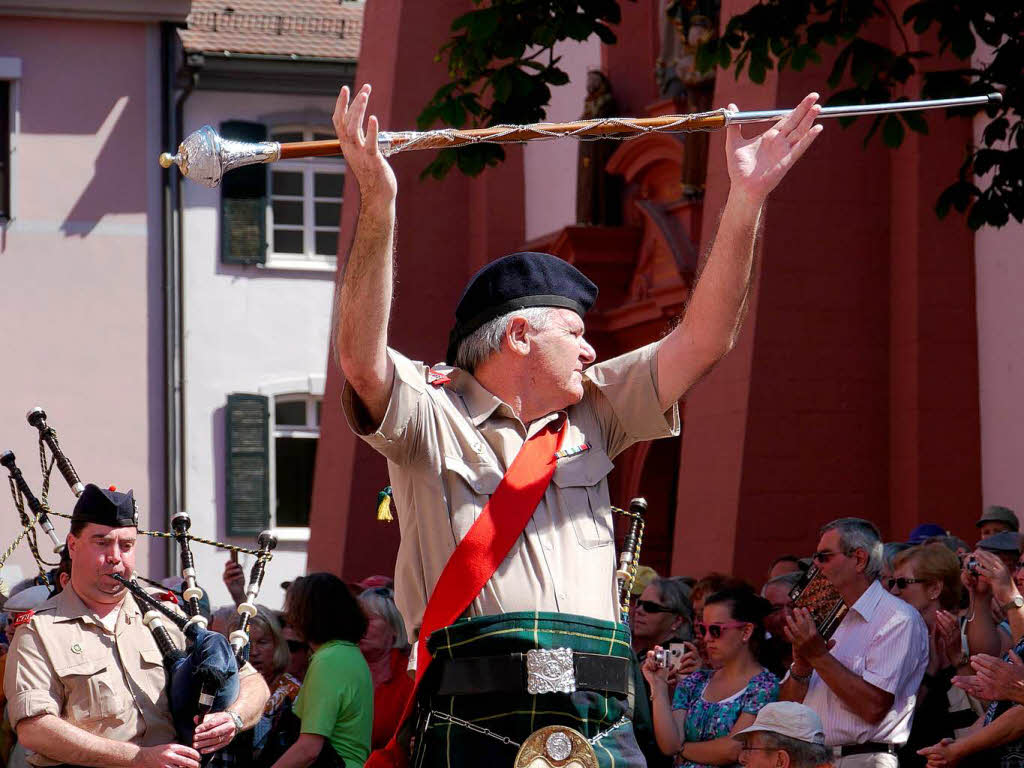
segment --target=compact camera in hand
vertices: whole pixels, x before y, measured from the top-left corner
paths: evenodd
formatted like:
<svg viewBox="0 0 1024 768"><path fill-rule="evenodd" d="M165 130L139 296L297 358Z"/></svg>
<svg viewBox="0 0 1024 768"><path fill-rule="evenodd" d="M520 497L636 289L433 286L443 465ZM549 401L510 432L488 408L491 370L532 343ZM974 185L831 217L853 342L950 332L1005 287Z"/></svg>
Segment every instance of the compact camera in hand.
<svg viewBox="0 0 1024 768"><path fill-rule="evenodd" d="M652 650L650 654L658 668L663 669L667 668L674 671L679 669L684 654L691 650L696 652L696 649L689 643L671 643L667 649L662 649Z"/></svg>
<svg viewBox="0 0 1024 768"><path fill-rule="evenodd" d="M967 559L966 564L966 568L969 574L976 576L980 576L978 562L976 557L972 555Z"/></svg>

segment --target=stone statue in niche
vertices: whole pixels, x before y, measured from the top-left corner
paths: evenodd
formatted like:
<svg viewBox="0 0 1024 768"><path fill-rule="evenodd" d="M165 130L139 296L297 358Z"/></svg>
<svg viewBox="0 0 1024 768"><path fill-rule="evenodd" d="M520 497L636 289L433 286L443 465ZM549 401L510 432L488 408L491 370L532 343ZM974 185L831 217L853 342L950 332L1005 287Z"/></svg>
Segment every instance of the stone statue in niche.
<svg viewBox="0 0 1024 768"><path fill-rule="evenodd" d="M656 78L662 95L673 99L679 112L702 112L711 109L714 89L714 71L700 73L696 66L696 53L700 44L711 39L717 32L720 0L662 0L662 47L656 68ZM681 183L683 196L698 197L703 194L707 163L708 135L703 132L684 134L684 159Z"/></svg>
<svg viewBox="0 0 1024 768"><path fill-rule="evenodd" d="M621 223L621 180L605 172L607 161L616 149L616 143L613 139L579 142L577 185L577 223L582 224L614 226ZM599 69L587 72L586 95L581 119L591 119L616 116L617 108L608 78Z"/></svg>

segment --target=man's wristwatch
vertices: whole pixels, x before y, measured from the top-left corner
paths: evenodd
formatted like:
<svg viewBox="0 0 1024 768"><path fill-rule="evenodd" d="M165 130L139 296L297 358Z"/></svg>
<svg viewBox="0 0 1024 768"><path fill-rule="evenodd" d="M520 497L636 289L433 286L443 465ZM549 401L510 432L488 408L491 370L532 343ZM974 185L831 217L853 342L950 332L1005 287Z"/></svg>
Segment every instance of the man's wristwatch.
<svg viewBox="0 0 1024 768"><path fill-rule="evenodd" d="M234 724L236 731L236 735L244 730L244 724L243 720L240 715L236 712L232 710L228 709L226 712L231 718Z"/></svg>
<svg viewBox="0 0 1024 768"><path fill-rule="evenodd" d="M811 678L813 674L813 670L805 675L795 671L795 664L791 664L789 669L790 677L800 683L807 683Z"/></svg>
<svg viewBox="0 0 1024 768"><path fill-rule="evenodd" d="M1019 593L1001 607L1004 612L1014 609L1019 609L1024 608L1024 598Z"/></svg>

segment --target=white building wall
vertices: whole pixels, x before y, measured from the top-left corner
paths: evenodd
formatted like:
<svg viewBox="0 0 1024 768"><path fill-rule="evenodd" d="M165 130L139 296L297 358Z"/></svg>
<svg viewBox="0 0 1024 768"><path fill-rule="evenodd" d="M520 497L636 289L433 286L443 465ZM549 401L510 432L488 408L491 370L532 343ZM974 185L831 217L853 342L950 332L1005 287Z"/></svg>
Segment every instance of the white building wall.
<svg viewBox="0 0 1024 768"><path fill-rule="evenodd" d="M226 541L224 413L228 394L235 392L273 394L284 381L303 381L323 391L335 270L301 271L221 264L219 254L219 190L189 183L184 186L184 386L186 481L185 508L192 517L192 532ZM327 129L335 100L322 97L213 92L194 92L185 104L185 133L207 124L215 126L232 119L266 122L278 114L307 113L323 115ZM304 540L281 541L269 566L259 601L276 609L283 605L281 582L306 573L306 545ZM220 576L228 557L198 543L194 548L200 585L209 593L212 607L231 603ZM231 543L255 547L253 539L233 538ZM243 556L241 561L247 574L253 558Z"/></svg>

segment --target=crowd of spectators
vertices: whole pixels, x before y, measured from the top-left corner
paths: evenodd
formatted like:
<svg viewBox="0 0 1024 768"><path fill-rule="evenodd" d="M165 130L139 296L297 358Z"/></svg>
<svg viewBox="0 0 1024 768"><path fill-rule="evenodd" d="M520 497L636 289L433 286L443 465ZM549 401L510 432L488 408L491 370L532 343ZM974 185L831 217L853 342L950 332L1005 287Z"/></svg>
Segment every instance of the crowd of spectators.
<svg viewBox="0 0 1024 768"><path fill-rule="evenodd" d="M848 517L825 525L814 553L779 555L758 586L719 571L698 576L662 577L646 566L638 569L630 618L632 640L650 706L645 749L650 766L823 766L1024 768L1024 569L1017 518L1009 509L989 508L978 522L979 539L974 547L933 525L917 526L905 542L883 542L875 525ZM395 729L413 685L408 670L410 645L389 577L375 576L351 585L328 573L313 573L288 583L282 612L259 606L249 625L249 659L271 691L259 724L216 756L214 765L309 766L362 765L371 750L385 744ZM816 571L827 580L849 610L832 635L823 638L808 611L792 606L792 593ZM238 563L227 562L223 579L236 604L210 610L210 628L227 636L239 625L236 605L244 600L245 577ZM7 637L17 630L19 614L49 597L46 587L28 587L7 601ZM0 730L0 750L7 765L24 765L10 729Z"/></svg>
<svg viewBox="0 0 1024 768"><path fill-rule="evenodd" d="M902 542L883 542L877 528L867 520L845 518L824 525L815 552L777 556L758 586L723 573L667 578L641 568L632 609L633 641L650 697L656 752L648 755L648 764L684 766L820 766L1024 768L1024 565L1017 516L1004 507L989 507L977 522L978 540L973 547L934 524L919 525ZM792 605L792 592L816 573L831 585L848 611L830 635L824 638L809 612Z"/></svg>

